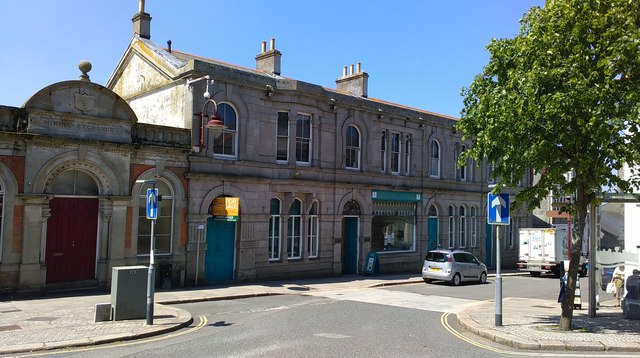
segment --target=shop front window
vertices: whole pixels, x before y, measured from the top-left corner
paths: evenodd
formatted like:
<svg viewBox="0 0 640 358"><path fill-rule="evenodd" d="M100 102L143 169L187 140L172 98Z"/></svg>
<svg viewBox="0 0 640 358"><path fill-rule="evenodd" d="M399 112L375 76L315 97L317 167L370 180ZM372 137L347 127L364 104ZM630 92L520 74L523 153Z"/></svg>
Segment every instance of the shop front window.
<svg viewBox="0 0 640 358"><path fill-rule="evenodd" d="M411 251L415 250L415 222L416 204L411 202L374 202L373 207L372 232L371 246L372 250L379 252L407 251Z"/></svg>

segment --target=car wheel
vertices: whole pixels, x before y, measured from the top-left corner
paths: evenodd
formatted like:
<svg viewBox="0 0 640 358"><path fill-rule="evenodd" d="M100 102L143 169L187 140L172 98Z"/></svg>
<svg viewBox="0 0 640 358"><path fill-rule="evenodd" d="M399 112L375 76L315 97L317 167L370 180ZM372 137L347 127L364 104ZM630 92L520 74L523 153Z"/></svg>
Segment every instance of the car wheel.
<svg viewBox="0 0 640 358"><path fill-rule="evenodd" d="M533 271L531 271L530 274L532 277L539 277L541 276L541 272Z"/></svg>
<svg viewBox="0 0 640 358"><path fill-rule="evenodd" d="M452 279L451 282L451 284L455 286L459 286L461 282L461 277L459 273L456 273Z"/></svg>
<svg viewBox="0 0 640 358"><path fill-rule="evenodd" d="M432 282L432 280L427 278L423 278L424 282L428 284Z"/></svg>
<svg viewBox="0 0 640 358"><path fill-rule="evenodd" d="M486 272L482 272L480 275L480 276L479 280L480 284L485 284L487 280L487 276Z"/></svg>

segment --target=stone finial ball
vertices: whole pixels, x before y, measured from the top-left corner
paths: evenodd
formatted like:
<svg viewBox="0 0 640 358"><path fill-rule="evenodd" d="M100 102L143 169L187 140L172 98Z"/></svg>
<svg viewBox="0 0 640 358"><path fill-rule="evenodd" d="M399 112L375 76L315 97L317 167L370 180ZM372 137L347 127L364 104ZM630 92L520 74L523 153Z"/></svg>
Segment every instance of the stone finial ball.
<svg viewBox="0 0 640 358"><path fill-rule="evenodd" d="M78 65L78 67L83 74L85 74L92 70L92 66L90 62L86 60L82 60Z"/></svg>

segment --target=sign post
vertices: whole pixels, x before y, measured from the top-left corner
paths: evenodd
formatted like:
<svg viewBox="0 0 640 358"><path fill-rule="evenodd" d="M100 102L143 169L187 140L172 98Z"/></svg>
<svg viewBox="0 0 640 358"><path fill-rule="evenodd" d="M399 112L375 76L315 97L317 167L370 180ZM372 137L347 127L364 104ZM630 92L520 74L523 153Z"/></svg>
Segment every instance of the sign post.
<svg viewBox="0 0 640 358"><path fill-rule="evenodd" d="M510 221L509 194L502 194L494 195L489 193L487 202L488 224L493 225L509 225ZM495 326L502 326L502 286L501 267L500 252L501 248L500 243L500 231L499 227L496 231L496 268L495 301Z"/></svg>
<svg viewBox="0 0 640 358"><path fill-rule="evenodd" d="M135 183L140 183L151 184L152 188L147 188L146 201L146 218L151 221L150 246L150 260L148 272L147 291L146 322L147 325L153 325L154 288L155 262L155 240L154 229L159 210L158 205L158 190L156 187L157 180L142 180Z"/></svg>

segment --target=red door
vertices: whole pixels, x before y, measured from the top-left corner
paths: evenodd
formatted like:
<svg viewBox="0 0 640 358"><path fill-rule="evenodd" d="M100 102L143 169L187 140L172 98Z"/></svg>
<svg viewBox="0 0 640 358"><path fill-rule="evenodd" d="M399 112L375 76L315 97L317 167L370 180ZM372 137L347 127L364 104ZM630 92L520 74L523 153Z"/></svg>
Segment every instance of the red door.
<svg viewBox="0 0 640 358"><path fill-rule="evenodd" d="M47 283L68 282L95 278L96 252L98 212L98 199L87 199L55 198L50 201L51 216L47 222L46 262L47 270Z"/></svg>

